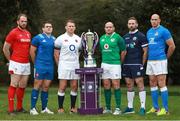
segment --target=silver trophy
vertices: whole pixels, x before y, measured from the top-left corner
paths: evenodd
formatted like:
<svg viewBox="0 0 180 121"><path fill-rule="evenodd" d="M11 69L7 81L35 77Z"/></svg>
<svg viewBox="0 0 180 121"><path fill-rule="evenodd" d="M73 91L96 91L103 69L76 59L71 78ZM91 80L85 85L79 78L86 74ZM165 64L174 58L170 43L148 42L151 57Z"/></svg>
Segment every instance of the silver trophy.
<svg viewBox="0 0 180 121"><path fill-rule="evenodd" d="M85 59L84 63L84 67L96 67L96 63L94 57L93 58L95 50L95 49L99 40L99 38L96 32L94 32L94 33L89 30L87 30L89 31L85 33L84 31L81 35L82 43L82 45L84 49L84 55Z"/></svg>

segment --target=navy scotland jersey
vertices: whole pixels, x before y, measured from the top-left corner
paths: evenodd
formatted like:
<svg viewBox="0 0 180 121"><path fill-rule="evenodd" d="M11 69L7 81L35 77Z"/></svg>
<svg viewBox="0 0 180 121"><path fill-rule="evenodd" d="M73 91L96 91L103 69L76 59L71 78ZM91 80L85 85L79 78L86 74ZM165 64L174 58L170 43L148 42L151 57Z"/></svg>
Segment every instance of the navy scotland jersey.
<svg viewBox="0 0 180 121"><path fill-rule="evenodd" d="M127 65L131 64L129 65L133 64L131 65L136 64L142 64L143 48L148 46L148 43L146 38L145 35L137 30L136 31L132 33L128 33L125 35L123 37L125 41L127 53L124 61L124 65L129 64Z"/></svg>
<svg viewBox="0 0 180 121"><path fill-rule="evenodd" d="M44 33L40 34L39 34L32 39L32 43L31 44L36 47L37 47L36 54L35 63L34 67L35 65L35 68L41 69L45 69L50 70L48 69L52 70L50 69L54 70L54 43L55 37L51 35L52 36L48 36Z"/></svg>

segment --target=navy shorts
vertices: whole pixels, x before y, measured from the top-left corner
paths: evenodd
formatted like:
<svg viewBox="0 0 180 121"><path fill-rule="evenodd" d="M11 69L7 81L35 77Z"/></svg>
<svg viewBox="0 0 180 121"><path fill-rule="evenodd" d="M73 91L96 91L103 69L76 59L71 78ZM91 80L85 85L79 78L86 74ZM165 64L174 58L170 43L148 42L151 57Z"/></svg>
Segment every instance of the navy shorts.
<svg viewBox="0 0 180 121"><path fill-rule="evenodd" d="M144 65L123 65L122 68L122 76L125 77L132 78L143 77L145 74L145 70L143 66Z"/></svg>
<svg viewBox="0 0 180 121"><path fill-rule="evenodd" d="M50 69L41 69L35 68L34 71L34 78L38 80L53 80L54 78L54 70Z"/></svg>

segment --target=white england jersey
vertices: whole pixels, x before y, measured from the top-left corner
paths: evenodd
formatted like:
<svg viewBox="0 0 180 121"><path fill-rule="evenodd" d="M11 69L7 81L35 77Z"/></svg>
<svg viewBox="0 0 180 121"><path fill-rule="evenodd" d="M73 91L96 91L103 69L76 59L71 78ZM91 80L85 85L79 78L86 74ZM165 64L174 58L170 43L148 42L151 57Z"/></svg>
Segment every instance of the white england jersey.
<svg viewBox="0 0 180 121"><path fill-rule="evenodd" d="M81 48L81 38L78 36L74 34L72 35L74 36L70 36L66 33L65 33L61 35L55 40L55 46L56 48L60 48L60 52L59 61L58 70L63 70L61 69L70 70L75 70L73 69L79 68L79 58L80 52L79 52Z"/></svg>

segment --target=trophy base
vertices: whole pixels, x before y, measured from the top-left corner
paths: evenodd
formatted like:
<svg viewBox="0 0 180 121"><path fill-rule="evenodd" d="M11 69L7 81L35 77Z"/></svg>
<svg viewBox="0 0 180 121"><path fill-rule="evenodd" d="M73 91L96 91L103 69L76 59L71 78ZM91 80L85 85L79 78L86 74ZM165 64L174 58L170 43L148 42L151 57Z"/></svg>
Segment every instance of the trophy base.
<svg viewBox="0 0 180 121"><path fill-rule="evenodd" d="M102 114L103 110L103 108L91 109L83 109L79 108L78 111L79 114L86 115L93 115Z"/></svg>
<svg viewBox="0 0 180 121"><path fill-rule="evenodd" d="M96 67L97 66L94 59L86 59L88 60L84 61L84 67Z"/></svg>
<svg viewBox="0 0 180 121"><path fill-rule="evenodd" d="M88 64L90 65L84 65L85 69L87 67L96 67L96 64L90 64L92 65Z"/></svg>

